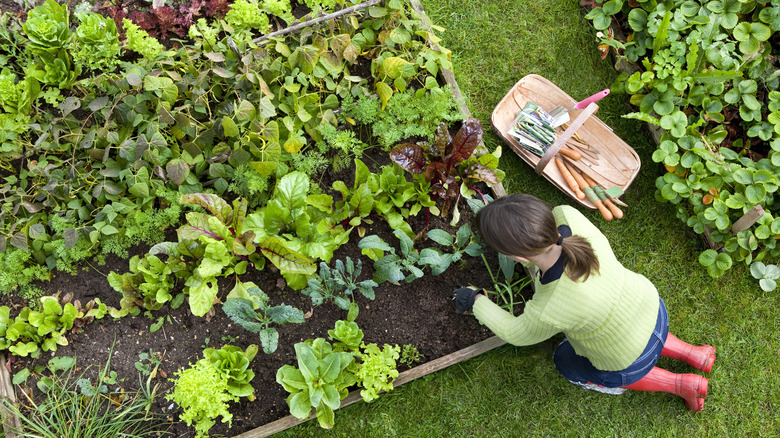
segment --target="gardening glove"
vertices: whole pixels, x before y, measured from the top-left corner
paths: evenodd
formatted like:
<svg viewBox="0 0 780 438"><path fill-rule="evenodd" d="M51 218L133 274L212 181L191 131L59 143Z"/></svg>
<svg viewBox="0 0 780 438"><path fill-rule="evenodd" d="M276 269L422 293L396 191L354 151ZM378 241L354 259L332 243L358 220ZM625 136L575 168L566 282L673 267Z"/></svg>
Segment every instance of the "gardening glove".
<svg viewBox="0 0 780 438"><path fill-rule="evenodd" d="M454 291L453 295L453 299L455 302L457 311L462 314L471 311L474 303L476 294L483 292L483 289L477 289L470 287L463 287Z"/></svg>

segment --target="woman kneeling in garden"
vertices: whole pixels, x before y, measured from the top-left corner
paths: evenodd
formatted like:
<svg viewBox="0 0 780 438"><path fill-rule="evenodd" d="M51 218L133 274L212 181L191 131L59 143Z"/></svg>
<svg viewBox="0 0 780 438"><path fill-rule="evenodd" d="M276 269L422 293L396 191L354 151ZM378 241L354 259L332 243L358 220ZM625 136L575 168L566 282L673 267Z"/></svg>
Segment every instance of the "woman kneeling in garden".
<svg viewBox="0 0 780 438"><path fill-rule="evenodd" d="M702 371L709 372L715 360L715 348L708 345L696 347L683 342L670 333L667 311L654 285L646 278L625 268L615 257L605 236L576 209L568 206L552 207L532 195L509 195L496 200L482 209L477 216L478 227L484 241L497 251L539 272L534 277L535 294L525 305L524 313L516 317L499 307L476 289L463 288L456 291L456 304L459 312L470 311L499 337L514 345L532 345L561 332L567 336L554 352L554 363L559 372L570 381L585 388L611 394L622 394L626 389L669 392L684 398L686 406L695 411L702 411L707 392L708 379L696 374L675 374L655 366L660 356L681 360Z"/></svg>

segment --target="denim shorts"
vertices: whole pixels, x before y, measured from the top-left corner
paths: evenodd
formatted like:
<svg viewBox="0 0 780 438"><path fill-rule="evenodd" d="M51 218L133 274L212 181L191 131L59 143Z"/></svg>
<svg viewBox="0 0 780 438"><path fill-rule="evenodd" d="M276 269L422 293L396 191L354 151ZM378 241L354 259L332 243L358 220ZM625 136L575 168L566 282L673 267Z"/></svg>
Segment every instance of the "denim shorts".
<svg viewBox="0 0 780 438"><path fill-rule="evenodd" d="M571 382L584 384L591 383L611 388L622 387L632 384L642 379L657 363L667 337L669 326L668 314L664 302L660 300L659 312L656 326L645 349L637 360L624 370L616 371L600 371L592 365L588 358L577 355L567 339L561 342L554 353L554 363L558 371Z"/></svg>

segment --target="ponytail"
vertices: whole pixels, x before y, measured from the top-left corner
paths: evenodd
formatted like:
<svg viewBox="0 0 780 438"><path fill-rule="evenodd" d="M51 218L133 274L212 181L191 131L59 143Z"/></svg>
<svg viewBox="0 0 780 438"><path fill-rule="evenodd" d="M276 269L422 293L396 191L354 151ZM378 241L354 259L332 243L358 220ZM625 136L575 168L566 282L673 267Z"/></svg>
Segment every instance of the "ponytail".
<svg viewBox="0 0 780 438"><path fill-rule="evenodd" d="M561 246L568 259L566 273L574 282L583 277L583 281L587 280L590 274L594 272L598 273L599 269L599 262L591 245L585 238L578 236L572 236L562 239Z"/></svg>
<svg viewBox="0 0 780 438"><path fill-rule="evenodd" d="M476 219L476 225L484 242L500 253L511 256L525 257L539 255L552 245L560 244L568 259L566 273L574 282L583 277L585 281L593 271L598 273L599 262L588 240L579 236L570 236L559 241L559 235L552 209L549 204L531 195L523 194L514 194L498 198L480 210Z"/></svg>

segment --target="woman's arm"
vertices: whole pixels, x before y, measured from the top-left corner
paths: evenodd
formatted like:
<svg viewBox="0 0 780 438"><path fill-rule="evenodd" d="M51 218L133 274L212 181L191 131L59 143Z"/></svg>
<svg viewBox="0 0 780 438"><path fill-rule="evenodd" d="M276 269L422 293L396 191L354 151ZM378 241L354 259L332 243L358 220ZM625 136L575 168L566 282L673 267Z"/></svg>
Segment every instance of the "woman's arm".
<svg viewBox="0 0 780 438"><path fill-rule="evenodd" d="M532 345L545 340L560 332L558 328L539 319L539 311L533 300L528 301L523 314L516 317L498 306L482 294L477 294L473 307L473 312L479 321L485 325L500 338L511 344L520 346L525 345Z"/></svg>

